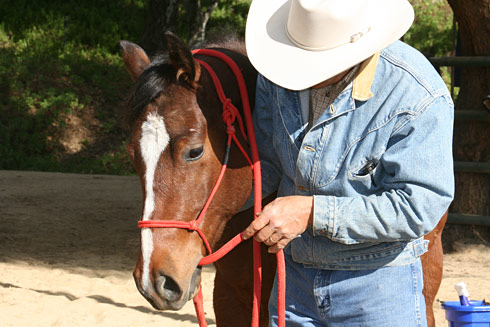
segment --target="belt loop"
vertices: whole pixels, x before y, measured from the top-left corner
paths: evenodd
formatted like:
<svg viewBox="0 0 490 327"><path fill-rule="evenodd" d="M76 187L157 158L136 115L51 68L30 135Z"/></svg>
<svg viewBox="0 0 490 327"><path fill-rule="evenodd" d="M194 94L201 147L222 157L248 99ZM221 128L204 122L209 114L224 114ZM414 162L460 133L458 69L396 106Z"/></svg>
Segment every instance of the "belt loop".
<svg viewBox="0 0 490 327"><path fill-rule="evenodd" d="M412 246L412 250L415 257L419 257L429 250L428 249L429 241L424 239L419 239L421 240L417 240L413 241Z"/></svg>

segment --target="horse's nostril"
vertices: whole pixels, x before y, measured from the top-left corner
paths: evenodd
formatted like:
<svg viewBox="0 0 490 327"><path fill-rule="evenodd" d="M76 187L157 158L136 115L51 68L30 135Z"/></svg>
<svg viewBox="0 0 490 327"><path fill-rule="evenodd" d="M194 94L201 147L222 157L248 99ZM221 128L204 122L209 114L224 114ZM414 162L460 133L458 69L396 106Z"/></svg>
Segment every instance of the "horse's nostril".
<svg viewBox="0 0 490 327"><path fill-rule="evenodd" d="M182 295L182 291L176 282L170 277L162 274L157 278L156 283L156 289L160 296L164 299L170 302L178 301Z"/></svg>

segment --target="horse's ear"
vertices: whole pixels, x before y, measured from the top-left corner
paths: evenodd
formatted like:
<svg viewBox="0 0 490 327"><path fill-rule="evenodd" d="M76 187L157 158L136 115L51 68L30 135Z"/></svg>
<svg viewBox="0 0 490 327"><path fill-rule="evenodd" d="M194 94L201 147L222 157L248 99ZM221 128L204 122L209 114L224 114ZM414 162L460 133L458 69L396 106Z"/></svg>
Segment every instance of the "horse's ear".
<svg viewBox="0 0 490 327"><path fill-rule="evenodd" d="M168 48L169 60L172 65L177 71L177 79L182 79L187 82L194 86L195 82L199 81L200 73L200 67L193 59L192 54L183 41L178 37L174 34L170 32L166 32L165 35L167 39L168 43Z"/></svg>
<svg viewBox="0 0 490 327"><path fill-rule="evenodd" d="M129 73L133 81L135 82L146 68L150 65L150 60L144 50L138 45L128 41L123 40L119 42L122 49L122 54L126 69Z"/></svg>

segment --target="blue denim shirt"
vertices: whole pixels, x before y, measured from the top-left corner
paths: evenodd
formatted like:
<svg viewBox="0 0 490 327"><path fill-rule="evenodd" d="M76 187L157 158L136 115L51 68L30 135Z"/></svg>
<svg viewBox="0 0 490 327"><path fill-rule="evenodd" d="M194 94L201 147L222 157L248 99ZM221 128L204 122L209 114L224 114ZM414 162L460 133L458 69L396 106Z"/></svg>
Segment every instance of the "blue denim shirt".
<svg viewBox="0 0 490 327"><path fill-rule="evenodd" d="M261 160L264 196L278 190L278 196L301 195L314 196L313 226L291 242L285 250L295 261L311 267L327 269L370 269L384 266L409 264L426 251L428 244L422 238L435 227L453 199L454 186L452 151L453 103L444 82L422 54L398 40L363 63L354 80L309 129L302 113L308 103L308 90L292 91L279 87L260 75L258 79L254 117L255 130Z"/></svg>

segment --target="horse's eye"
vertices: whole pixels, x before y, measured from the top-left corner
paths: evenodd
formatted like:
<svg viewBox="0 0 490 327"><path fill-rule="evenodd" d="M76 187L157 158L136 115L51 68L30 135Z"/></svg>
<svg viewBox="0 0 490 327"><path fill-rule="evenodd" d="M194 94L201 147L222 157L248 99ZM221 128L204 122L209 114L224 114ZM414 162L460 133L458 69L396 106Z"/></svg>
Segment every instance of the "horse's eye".
<svg viewBox="0 0 490 327"><path fill-rule="evenodd" d="M199 159L203 156L203 146L199 146L201 147L191 149L187 154L185 157L185 160L188 161L195 161Z"/></svg>

